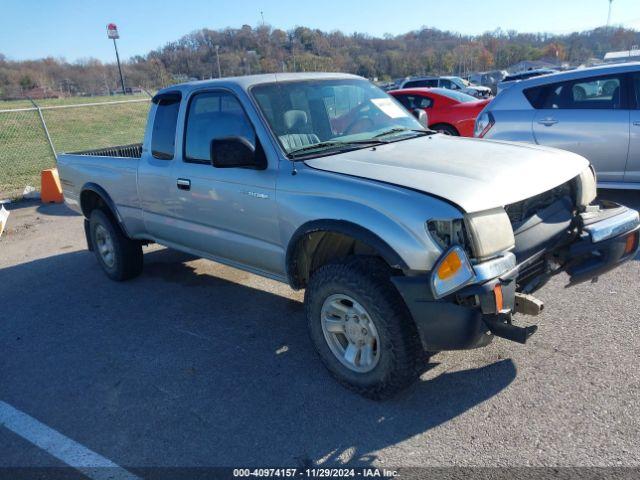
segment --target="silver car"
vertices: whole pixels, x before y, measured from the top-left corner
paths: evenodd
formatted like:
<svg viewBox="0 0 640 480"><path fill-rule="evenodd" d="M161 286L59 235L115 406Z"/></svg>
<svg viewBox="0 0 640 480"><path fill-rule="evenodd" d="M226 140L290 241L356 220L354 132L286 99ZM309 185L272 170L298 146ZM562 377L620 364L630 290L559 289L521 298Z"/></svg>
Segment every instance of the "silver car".
<svg viewBox="0 0 640 480"><path fill-rule="evenodd" d="M527 142L569 150L587 158L597 170L599 187L607 188L640 189L640 63L628 63L572 71L539 77L518 82L497 96L477 117L474 133L476 137Z"/></svg>
<svg viewBox="0 0 640 480"><path fill-rule="evenodd" d="M478 85L487 87L491 89L493 95L497 94L497 88L499 83L501 82L509 75L507 71L503 70L495 70L493 71L483 72L472 74L468 77L469 82L474 85Z"/></svg>
<svg viewBox="0 0 640 480"><path fill-rule="evenodd" d="M488 98L492 96L492 91L489 87L470 84L461 78L456 76L444 76L440 77L416 77L410 78L401 83L399 89L418 88L442 88L460 91L477 98Z"/></svg>

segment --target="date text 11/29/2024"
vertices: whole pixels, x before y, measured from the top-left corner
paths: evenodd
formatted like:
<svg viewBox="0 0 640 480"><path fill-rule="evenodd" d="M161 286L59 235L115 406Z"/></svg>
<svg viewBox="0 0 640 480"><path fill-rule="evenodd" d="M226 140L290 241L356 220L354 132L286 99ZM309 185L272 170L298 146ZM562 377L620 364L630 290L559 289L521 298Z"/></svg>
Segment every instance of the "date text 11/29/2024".
<svg viewBox="0 0 640 480"><path fill-rule="evenodd" d="M241 468L233 470L233 477L238 478L256 477L265 478L294 478L296 477L309 478L392 478L398 475L397 470L389 469L385 468L383 469L367 467L368 468L306 468L302 469L298 468Z"/></svg>

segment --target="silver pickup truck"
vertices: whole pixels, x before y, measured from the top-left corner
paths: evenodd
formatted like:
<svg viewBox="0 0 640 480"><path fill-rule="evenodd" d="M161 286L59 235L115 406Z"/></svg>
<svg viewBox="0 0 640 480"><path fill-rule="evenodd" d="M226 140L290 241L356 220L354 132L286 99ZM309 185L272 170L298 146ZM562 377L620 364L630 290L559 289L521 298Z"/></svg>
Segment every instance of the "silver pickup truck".
<svg viewBox="0 0 640 480"><path fill-rule="evenodd" d="M432 352L483 347L496 336L524 343L537 327L514 324L514 313L536 315L544 306L532 294L554 275L567 271L570 285L589 280L636 256L640 221L636 210L596 199L596 180L587 160L573 153L531 145L452 137L429 131L397 102L365 79L348 74L303 74L272 74L189 83L163 89L153 99L143 144L59 155L58 166L66 202L83 213L88 244L107 275L116 281L129 279L143 272L143 245L154 242L287 283L294 289L305 289L306 315L311 338L323 363L339 381L369 398L385 398L412 383Z"/></svg>

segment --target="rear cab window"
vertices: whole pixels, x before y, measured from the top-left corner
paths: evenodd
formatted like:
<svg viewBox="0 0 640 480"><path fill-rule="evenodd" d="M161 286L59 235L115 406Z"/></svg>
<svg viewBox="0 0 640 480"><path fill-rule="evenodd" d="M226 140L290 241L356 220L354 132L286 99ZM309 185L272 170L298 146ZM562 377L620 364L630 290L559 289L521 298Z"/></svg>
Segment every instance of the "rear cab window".
<svg viewBox="0 0 640 480"><path fill-rule="evenodd" d="M175 142L177 121L181 99L180 93L175 93L161 94L155 97L153 101L157 104L153 125L151 143L151 153L154 158L164 160L170 160L174 158L175 150Z"/></svg>

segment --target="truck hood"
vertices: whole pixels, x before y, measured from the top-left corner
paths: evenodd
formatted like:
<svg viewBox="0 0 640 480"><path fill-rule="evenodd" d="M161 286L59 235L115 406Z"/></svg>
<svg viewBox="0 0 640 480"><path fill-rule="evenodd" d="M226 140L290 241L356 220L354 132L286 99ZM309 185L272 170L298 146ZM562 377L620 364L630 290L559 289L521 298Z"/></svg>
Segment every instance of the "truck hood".
<svg viewBox="0 0 640 480"><path fill-rule="evenodd" d="M375 180L406 187L446 199L470 213L508 205L549 190L577 176L589 164L585 158L567 151L527 144L448 136L437 134L417 138L304 161L313 168Z"/></svg>

